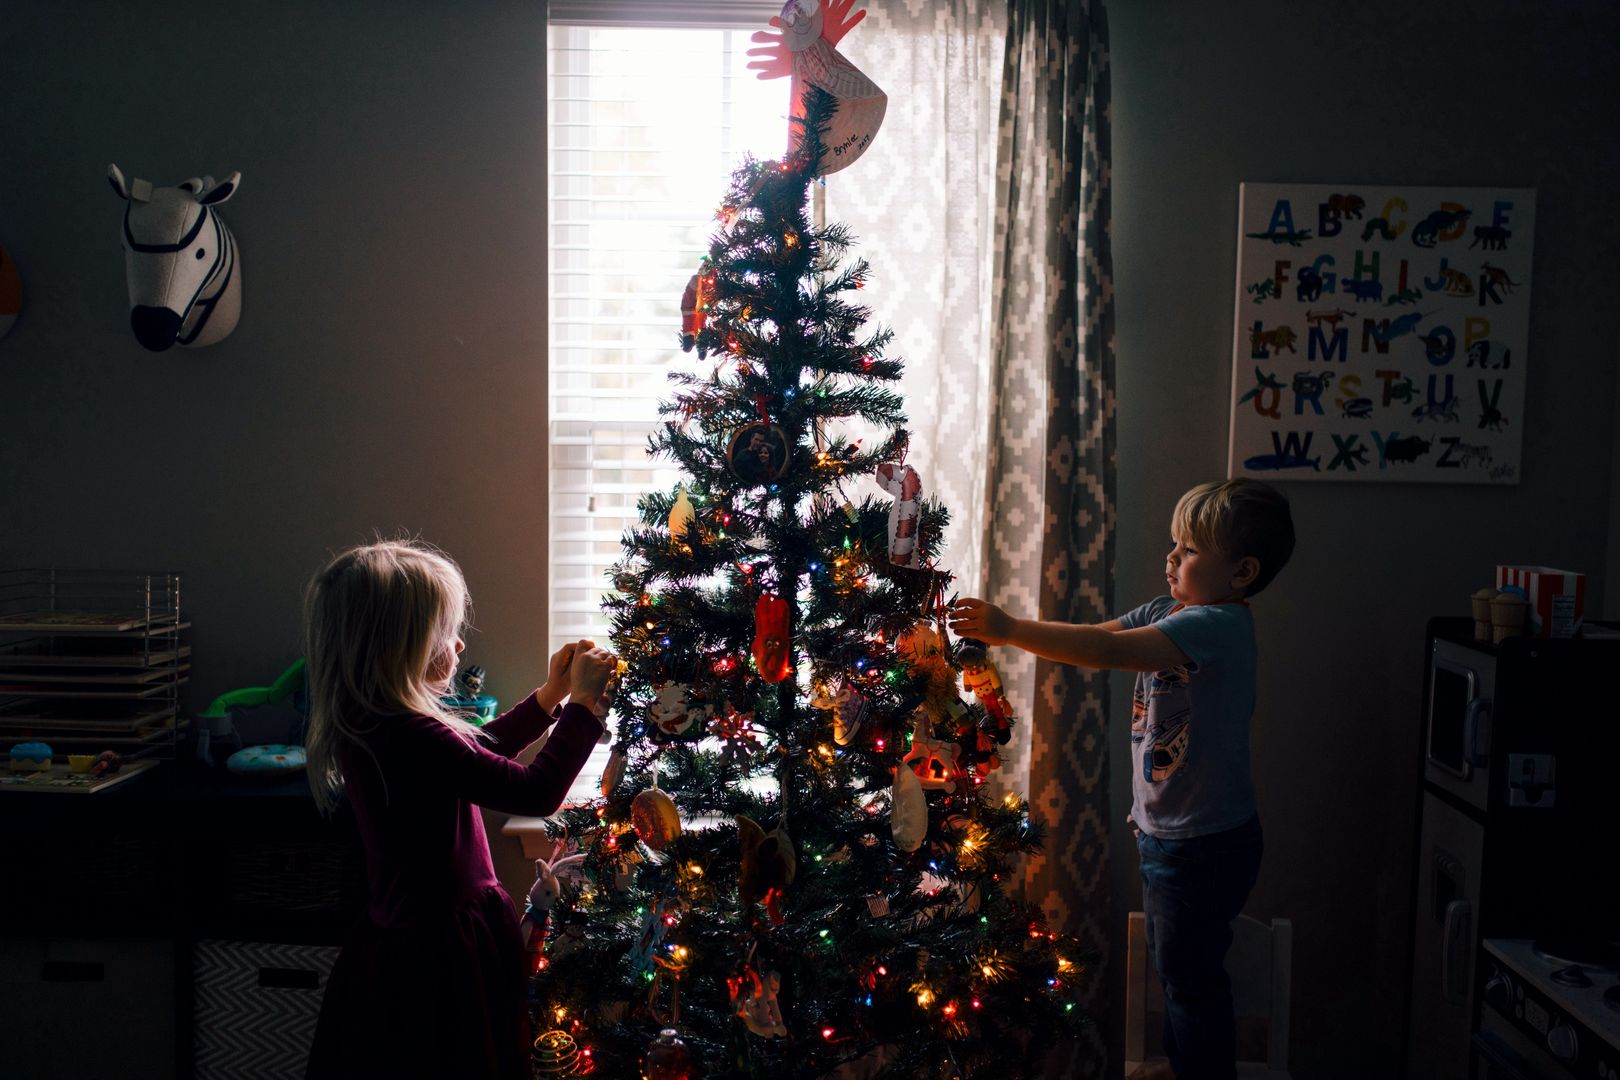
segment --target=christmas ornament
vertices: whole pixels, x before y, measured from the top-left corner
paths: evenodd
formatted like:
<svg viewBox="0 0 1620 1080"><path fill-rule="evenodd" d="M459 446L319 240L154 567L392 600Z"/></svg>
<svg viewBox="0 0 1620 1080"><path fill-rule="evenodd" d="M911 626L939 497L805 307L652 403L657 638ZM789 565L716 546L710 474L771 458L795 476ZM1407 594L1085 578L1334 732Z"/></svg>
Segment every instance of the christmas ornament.
<svg viewBox="0 0 1620 1080"><path fill-rule="evenodd" d="M558 897L560 887L558 873L585 860L584 854L573 854L559 859L554 855L552 860L535 860L536 879L528 892L520 929L530 961L530 973L539 972L550 910Z"/></svg>
<svg viewBox="0 0 1620 1080"><path fill-rule="evenodd" d="M698 1072L689 1050L673 1028L665 1028L647 1047L643 1070L645 1080L698 1080Z"/></svg>
<svg viewBox="0 0 1620 1080"><path fill-rule="evenodd" d="M757 486L773 482L787 472L791 457L791 444L782 428L762 421L743 426L732 438L727 451L727 465L731 472L747 485Z"/></svg>
<svg viewBox="0 0 1620 1080"><path fill-rule="evenodd" d="M750 1032L764 1038L780 1038L788 1035L777 998L781 982L779 973L772 971L761 975L749 961L739 975L728 977L727 982L735 1012Z"/></svg>
<svg viewBox="0 0 1620 1080"><path fill-rule="evenodd" d="M957 653L962 666L963 687L972 692L983 705L988 716L995 722L995 741L1005 745L1010 739L1010 729L1013 718L1012 709L1003 692L999 671L989 658L985 644L975 639L964 638Z"/></svg>
<svg viewBox="0 0 1620 1080"><path fill-rule="evenodd" d="M901 762L897 767L891 798L891 827L896 847L902 852L911 853L920 847L927 832L928 820L927 802L920 782L909 766Z"/></svg>
<svg viewBox="0 0 1620 1080"><path fill-rule="evenodd" d="M681 825L678 812L673 802L666 793L656 787L651 787L637 794L632 801L631 808L632 825L639 839L654 851L661 850L681 834Z"/></svg>
<svg viewBox="0 0 1620 1080"><path fill-rule="evenodd" d="M635 943L630 950L629 958L632 971L638 975L648 974L656 966L655 959L662 948L668 929L673 921L673 915L676 905L672 899L666 897L654 902L646 911Z"/></svg>
<svg viewBox="0 0 1620 1080"><path fill-rule="evenodd" d="M705 324L709 298L715 283L713 275L701 269L691 276L683 292L681 303L682 326L680 339L682 351L691 351L696 344L700 360L706 357L706 347L698 341Z"/></svg>
<svg viewBox="0 0 1620 1080"><path fill-rule="evenodd" d="M579 1050L572 1036L562 1030L552 1030L543 1033L534 1040L531 1053L531 1065L534 1077L538 1078L574 1076L579 1074Z"/></svg>
<svg viewBox="0 0 1620 1080"><path fill-rule="evenodd" d="M850 683L846 681L839 690L834 719L834 739L839 746L848 746L854 740L870 716L872 708L871 702Z"/></svg>
<svg viewBox="0 0 1620 1080"><path fill-rule="evenodd" d="M919 499L922 485L919 475L909 466L886 463L878 466L875 476L881 488L896 498L889 512L888 527L890 563L901 566L913 566L918 564L917 535L920 513Z"/></svg>
<svg viewBox="0 0 1620 1080"><path fill-rule="evenodd" d="M617 572L613 577L614 586L620 593L629 594L638 592L641 587L640 579L637 573L627 569Z"/></svg>
<svg viewBox="0 0 1620 1080"><path fill-rule="evenodd" d="M789 620L791 609L787 602L774 594L764 593L756 601L756 634L753 646L753 655L760 677L771 683L780 682L791 674L789 654Z"/></svg>
<svg viewBox="0 0 1620 1080"><path fill-rule="evenodd" d="M690 688L687 684L679 682L654 684L655 698L649 709L652 721L659 730L668 735L680 735L690 728L695 721L712 718L714 710L707 704L693 705L689 700Z"/></svg>
<svg viewBox="0 0 1620 1080"><path fill-rule="evenodd" d="M805 98L814 89L826 90L838 103L823 139L824 150L813 169L824 176L849 166L864 152L882 124L888 100L882 90L834 48L865 15L863 10L852 18L846 17L855 0L790 0L768 24L780 30L755 32L751 40L766 47L749 50L749 55L766 58L749 62L762 80L792 75L792 116L801 119L806 115ZM802 136L795 125L791 153L801 153Z"/></svg>
<svg viewBox="0 0 1620 1080"><path fill-rule="evenodd" d="M997 744L991 737L982 731L976 731L976 748L980 756L974 765L975 773L981 781L988 779L989 775L1001 767L1001 760L996 749Z"/></svg>
<svg viewBox="0 0 1620 1080"><path fill-rule="evenodd" d="M695 510L688 498L684 484L679 486L676 500L671 509L668 520L668 528L672 544L678 544L686 541L686 535L695 517Z"/></svg>
<svg viewBox="0 0 1620 1080"><path fill-rule="evenodd" d="M738 827L741 858L738 883L739 900L744 911L762 897L772 922L781 926L783 919L780 908L780 901L786 886L792 883L796 874L796 853L785 831L779 827L767 833L755 822L743 814L736 817Z"/></svg>
<svg viewBox="0 0 1620 1080"><path fill-rule="evenodd" d="M915 715L912 747L901 762L915 774L922 788L953 793L956 787L956 776L960 771L958 760L962 748L954 741L935 739L932 734L932 724L924 713L920 712Z"/></svg>
<svg viewBox="0 0 1620 1080"><path fill-rule="evenodd" d="M938 723L965 715L966 711L958 696L955 670L950 665L943 636L928 620L920 620L896 639L896 653L911 667L913 674L924 677L922 709L931 720Z"/></svg>
<svg viewBox="0 0 1620 1080"><path fill-rule="evenodd" d="M625 753L621 750L615 749L611 753L600 780L600 786L601 794L605 797L610 796L624 778L627 765L627 759Z"/></svg>
<svg viewBox="0 0 1620 1080"><path fill-rule="evenodd" d="M616 661L615 670L610 676L601 693L592 707L592 712L603 726L598 738L598 743L607 743L611 741L611 735L609 731L609 715L617 699L622 676L628 670L629 664L623 659Z"/></svg>

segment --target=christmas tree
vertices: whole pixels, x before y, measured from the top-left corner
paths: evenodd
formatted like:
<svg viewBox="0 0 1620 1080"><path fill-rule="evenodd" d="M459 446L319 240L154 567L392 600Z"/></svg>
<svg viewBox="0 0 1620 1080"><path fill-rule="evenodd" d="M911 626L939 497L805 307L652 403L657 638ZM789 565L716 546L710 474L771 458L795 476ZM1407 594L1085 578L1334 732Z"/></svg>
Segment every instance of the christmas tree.
<svg viewBox="0 0 1620 1080"><path fill-rule="evenodd" d="M622 670L613 707L616 738L601 800L554 818L559 857L581 873L564 877L550 913L539 910L533 993L536 1075L771 1076L1031 1076L1042 1049L1084 1022L1076 1006L1084 951L1013 894L1019 858L1039 848L1041 830L1018 795L991 796L986 786L1014 719L982 645L949 639L944 619L952 576L933 562L948 512L921 494L919 472L907 464L900 361L884 357L889 331L864 332L870 312L853 298L869 279L865 261L843 262L853 240L845 227L812 223L806 194L821 172L836 100L817 89L805 93L793 149L781 162L748 161L734 173L708 254L690 286L682 340L703 370L679 372L651 451L678 461L685 478L676 491L644 496L606 603ZM837 428L854 416L888 434L871 445L848 441Z"/></svg>

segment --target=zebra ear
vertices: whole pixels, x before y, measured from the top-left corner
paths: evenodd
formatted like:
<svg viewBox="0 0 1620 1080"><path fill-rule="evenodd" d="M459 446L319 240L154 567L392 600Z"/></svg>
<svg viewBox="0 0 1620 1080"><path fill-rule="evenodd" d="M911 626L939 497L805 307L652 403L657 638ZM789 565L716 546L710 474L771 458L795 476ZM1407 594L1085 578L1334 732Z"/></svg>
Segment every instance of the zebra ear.
<svg viewBox="0 0 1620 1080"><path fill-rule="evenodd" d="M130 196L127 184L121 170L114 164L109 164L107 171L108 180L116 193L123 199L128 201Z"/></svg>
<svg viewBox="0 0 1620 1080"><path fill-rule="evenodd" d="M233 171L217 184L208 189L198 198L198 202L204 205L216 205L228 200L234 192L240 181L240 171Z"/></svg>

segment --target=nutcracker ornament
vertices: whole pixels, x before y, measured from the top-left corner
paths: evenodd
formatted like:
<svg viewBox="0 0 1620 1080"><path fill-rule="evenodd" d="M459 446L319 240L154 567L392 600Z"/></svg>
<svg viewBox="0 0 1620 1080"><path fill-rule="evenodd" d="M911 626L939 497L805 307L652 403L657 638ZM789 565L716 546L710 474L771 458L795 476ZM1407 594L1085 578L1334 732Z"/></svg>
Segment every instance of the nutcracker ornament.
<svg viewBox="0 0 1620 1080"><path fill-rule="evenodd" d="M976 639L964 638L959 645L958 658L962 665L963 688L972 692L984 707L995 726L995 742L1004 745L1010 740L1011 726L1014 719L1012 708L1004 693L998 670L989 658L986 646Z"/></svg>
<svg viewBox="0 0 1620 1080"><path fill-rule="evenodd" d="M707 346L699 339L706 323L706 315L715 280L712 272L704 266L688 280L681 301L682 323L680 341L682 351L691 352L695 345L700 359L706 358Z"/></svg>

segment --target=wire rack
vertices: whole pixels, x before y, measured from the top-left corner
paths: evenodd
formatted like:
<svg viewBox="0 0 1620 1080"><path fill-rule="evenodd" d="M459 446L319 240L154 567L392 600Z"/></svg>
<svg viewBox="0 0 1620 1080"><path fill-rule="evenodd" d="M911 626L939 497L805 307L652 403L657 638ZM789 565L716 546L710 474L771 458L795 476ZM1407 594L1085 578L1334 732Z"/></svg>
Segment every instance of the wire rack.
<svg viewBox="0 0 1620 1080"><path fill-rule="evenodd" d="M179 573L53 569L0 570L0 744L39 740L51 745L58 770L67 771L67 755L114 750L126 759L175 758L186 721L180 709L179 690L188 680L191 647L185 640Z"/></svg>

